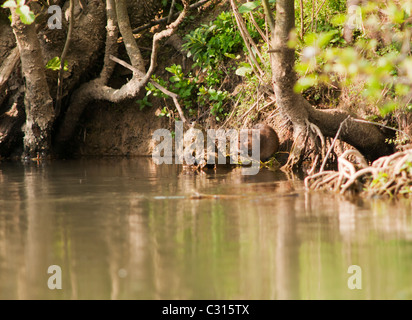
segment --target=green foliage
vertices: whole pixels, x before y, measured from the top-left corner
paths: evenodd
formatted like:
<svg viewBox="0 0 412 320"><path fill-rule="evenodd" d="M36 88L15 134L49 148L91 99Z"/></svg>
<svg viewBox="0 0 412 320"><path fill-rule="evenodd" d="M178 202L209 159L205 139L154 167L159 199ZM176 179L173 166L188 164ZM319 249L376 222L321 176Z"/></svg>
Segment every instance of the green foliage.
<svg viewBox="0 0 412 320"><path fill-rule="evenodd" d="M410 38L410 33L404 27L404 23L411 15L412 6L410 1L389 1L369 2L366 6L360 7L353 14L357 17L340 14L334 21L335 29L329 31L305 34L300 58L296 66L296 70L301 76L295 88L298 93L322 83L328 83L337 78L342 79L341 85L348 87L356 83L361 83L363 87L362 93L365 99L371 104L379 105L379 110L383 116L399 108L404 108L409 104L412 87L412 58L409 52L402 51ZM354 26L365 26L355 32L355 42L351 44L342 44L339 30L342 26L342 20L346 23L352 22ZM296 37L290 44L298 48L300 44Z"/></svg>
<svg viewBox="0 0 412 320"><path fill-rule="evenodd" d="M225 102L226 102L229 96L229 93L225 91L213 89L214 88L211 88L207 89L203 86L199 88L199 92L198 94L199 98L198 101L202 104L210 104L211 106L211 114L216 116L216 120L219 121L221 120L219 116L221 114L223 114Z"/></svg>
<svg viewBox="0 0 412 320"><path fill-rule="evenodd" d="M242 13L247 13L251 12L255 9L261 5L260 1L255 1L251 2L248 2L244 4L239 7L239 13L244 14Z"/></svg>
<svg viewBox="0 0 412 320"><path fill-rule="evenodd" d="M169 109L167 107L163 107L159 115L159 117L166 117L170 118L171 117L171 113Z"/></svg>
<svg viewBox="0 0 412 320"><path fill-rule="evenodd" d="M61 68L60 67L61 62L60 57L55 57L51 59L47 62L47 63L45 67L48 69L55 71L57 71ZM68 71L68 64L67 60L65 60L63 69L64 71Z"/></svg>
<svg viewBox="0 0 412 320"><path fill-rule="evenodd" d="M238 75L244 77L248 75L252 74L253 70L250 64L248 63L242 62L244 63L240 63L239 68L235 71L236 75Z"/></svg>
<svg viewBox="0 0 412 320"><path fill-rule="evenodd" d="M168 79L172 83L168 86L171 91L179 95L179 97L183 100L186 107L190 108L192 101L191 97L193 96L193 93L196 88L196 84L193 79L194 78L189 78L185 76L180 65L173 65L170 67L166 67L166 70L174 75Z"/></svg>
<svg viewBox="0 0 412 320"><path fill-rule="evenodd" d="M303 9L303 23L305 31L310 32L320 32L329 31L334 29L337 27L331 22L342 13L346 12L346 0L326 0L325 2L321 1L303 1L304 4ZM296 24L297 28L300 28L302 23L301 19L300 6L300 0L295 0L295 16Z"/></svg>
<svg viewBox="0 0 412 320"><path fill-rule="evenodd" d="M200 67L203 72L207 72L206 82L208 86L213 86L219 84L224 73L219 67L231 55L239 51L243 46L243 40L237 29L232 13L228 12L222 12L215 21L202 25L184 37L185 42L183 48L188 52L187 56L192 58L195 62L194 67Z"/></svg>
<svg viewBox="0 0 412 320"><path fill-rule="evenodd" d="M240 59L239 52L244 49L243 39L237 29L236 23L231 12L222 12L216 19L208 24L204 24L194 30L184 37L185 42L183 47L188 53L187 55L193 59L194 63L191 71L185 74L180 65L173 65L165 69L173 75L166 82L159 79L154 80L172 92L178 94L181 102L190 115L194 116L198 113L198 108L209 109L211 114L215 116L218 121L222 120L225 115L225 107L230 98L229 93L221 88L223 80L230 73L235 71L237 67L229 68L228 65ZM147 93L146 97L151 95L166 98L166 96L149 84L146 88ZM246 75L251 72L251 66L243 63L236 74ZM143 102L139 101L139 105L142 106ZM165 115L166 111L160 115ZM197 106L196 110L193 106Z"/></svg>
<svg viewBox="0 0 412 320"><path fill-rule="evenodd" d="M401 171L404 171L410 175L412 175L412 159L410 156L409 159L405 162L401 168Z"/></svg>
<svg viewBox="0 0 412 320"><path fill-rule="evenodd" d="M3 3L2 8L8 8L10 9L15 7L16 13L24 24L28 24L28 25L33 23L35 19L35 15L25 3L25 0L8 0Z"/></svg>
<svg viewBox="0 0 412 320"><path fill-rule="evenodd" d="M379 172L376 178L372 181L370 186L373 187L382 187L387 183L389 179L389 175L387 173L383 172Z"/></svg>
<svg viewBox="0 0 412 320"><path fill-rule="evenodd" d="M180 98L184 106L189 112L192 116L195 113L192 107L196 102L193 93L196 89L197 85L191 77L186 77L182 71L182 67L179 65L173 65L165 69L172 74L168 81L165 81L160 78L152 77L152 81L153 80L170 91L177 94ZM169 97L158 89L151 83L148 83L146 87L146 96L142 100L138 100L137 102L141 110L146 106L151 106L151 104L148 100L150 96L162 98L166 99ZM170 116L170 112L167 108L163 108L159 116Z"/></svg>
<svg viewBox="0 0 412 320"><path fill-rule="evenodd" d="M148 100L149 96L147 95L142 99L137 101L138 106L139 104L139 109L142 110L147 106L150 107L152 106L152 103Z"/></svg>

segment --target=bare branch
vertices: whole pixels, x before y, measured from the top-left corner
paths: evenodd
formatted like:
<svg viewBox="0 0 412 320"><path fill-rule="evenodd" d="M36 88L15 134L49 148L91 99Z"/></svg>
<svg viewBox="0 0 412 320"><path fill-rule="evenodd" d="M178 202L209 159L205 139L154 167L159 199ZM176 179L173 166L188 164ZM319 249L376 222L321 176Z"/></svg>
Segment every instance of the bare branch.
<svg viewBox="0 0 412 320"><path fill-rule="evenodd" d="M171 97L173 100L180 116L180 117L184 123L187 123L187 119L185 117L182 109L178 101L179 96L177 94L170 91L165 88L156 82L150 79L150 83L162 92L167 95ZM110 55L110 59L116 62L132 71L137 73L138 74L141 72L126 62L116 57Z"/></svg>
<svg viewBox="0 0 412 320"><path fill-rule="evenodd" d="M144 73L145 71L144 61L139 48L138 47L135 39L131 29L129 17L127 11L125 0L115 0L116 6L116 10L119 29L120 33L121 33L126 50L131 62L131 64L141 72Z"/></svg>
<svg viewBox="0 0 412 320"><path fill-rule="evenodd" d="M4 87L13 71L15 68L20 58L20 53L18 47L16 46L10 53L4 61L0 67L0 92L4 92ZM2 99L7 95L4 95L0 94L0 106L2 102Z"/></svg>
<svg viewBox="0 0 412 320"><path fill-rule="evenodd" d="M253 51L251 47L251 45L254 47L255 51L259 56L262 61L263 61L263 59L259 50L248 32L245 27L244 22L242 18L234 1L235 0L230 0L230 1L239 30L249 53L249 55L253 63L258 70L259 72L258 76L263 77L264 73L259 64Z"/></svg>
<svg viewBox="0 0 412 320"><path fill-rule="evenodd" d="M74 21L74 0L70 0L69 11L69 27L67 36L63 50L63 51L60 58L60 66L58 76L57 90L55 108L55 116L59 116L61 109L62 88L63 82L64 62L69 48L72 36Z"/></svg>
<svg viewBox="0 0 412 320"><path fill-rule="evenodd" d="M270 4L269 6L268 0L262 0L262 3L264 10L265 15L267 18L268 25L270 30L272 34L273 35L275 31L275 23L274 16L270 9Z"/></svg>
<svg viewBox="0 0 412 320"><path fill-rule="evenodd" d="M171 21L173 15L173 11L175 4L175 0L172 0L172 1L169 14L167 19L167 23L168 25Z"/></svg>
<svg viewBox="0 0 412 320"><path fill-rule="evenodd" d="M153 26L158 25L164 23L168 23L168 17L167 17L154 21L152 21L140 27L133 29L132 33L133 32L135 34L145 30ZM189 6L189 10L195 9L202 6L203 5L212 0L200 0L200 1ZM173 18L177 18L179 15L179 13L175 13L174 15L173 13Z"/></svg>
<svg viewBox="0 0 412 320"><path fill-rule="evenodd" d="M132 79L119 89L112 88L102 84L101 80L97 79L87 83L74 92L71 98L71 103L56 139L61 142L67 141L71 138L75 126L86 105L93 100L104 100L116 103L128 98L133 98L141 91L150 79L155 69L156 65L159 43L159 41L166 37L171 36L187 15L189 5L187 1L183 1L184 9L175 21L168 26L167 29L155 34L153 38L152 52L149 69L145 71L143 59L140 59L141 55L131 30L123 0L118 0L116 4L117 19L119 22L119 29L121 33L134 71ZM112 60L111 55L106 53L106 58ZM185 119L183 115L182 120Z"/></svg>
<svg viewBox="0 0 412 320"><path fill-rule="evenodd" d="M118 35L119 31L118 27L116 9L114 0L106 0L106 9L107 23L106 27L107 33L105 46L105 50L104 65L97 81L99 81L104 85L107 83L114 69L115 64L110 58L110 56L117 54L118 47L117 42Z"/></svg>

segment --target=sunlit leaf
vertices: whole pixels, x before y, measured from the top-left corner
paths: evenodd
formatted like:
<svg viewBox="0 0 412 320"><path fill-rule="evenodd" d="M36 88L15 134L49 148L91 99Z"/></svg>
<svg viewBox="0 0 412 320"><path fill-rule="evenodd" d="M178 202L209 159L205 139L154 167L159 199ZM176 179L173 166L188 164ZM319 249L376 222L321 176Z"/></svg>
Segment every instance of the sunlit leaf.
<svg viewBox="0 0 412 320"><path fill-rule="evenodd" d="M318 80L317 80L316 76L312 75L309 76L300 78L297 82L294 88L295 92L301 92L317 84Z"/></svg>
<svg viewBox="0 0 412 320"><path fill-rule="evenodd" d="M249 65L249 67L241 67L239 68L235 71L236 75L241 76L242 76L242 77L247 75L251 73L252 73L252 69Z"/></svg>
<svg viewBox="0 0 412 320"><path fill-rule="evenodd" d="M333 30L328 32L320 34L318 37L317 43L320 48L322 48L328 45L332 39L338 32L337 30Z"/></svg>
<svg viewBox="0 0 412 320"><path fill-rule="evenodd" d="M5 2L1 7L6 8L13 8L17 7L17 5L15 1L13 0L9 0Z"/></svg>
<svg viewBox="0 0 412 320"><path fill-rule="evenodd" d="M27 5L24 5L16 8L16 12L19 16L21 20L24 24L29 24L33 23L35 19L35 15L34 14Z"/></svg>
<svg viewBox="0 0 412 320"><path fill-rule="evenodd" d="M45 67L48 69L55 71L57 71L60 69L60 65L61 61L59 57L55 57L51 59L50 59L47 63ZM64 71L68 71L68 64L67 60L65 60L63 69Z"/></svg>
<svg viewBox="0 0 412 320"><path fill-rule="evenodd" d="M258 7L260 5L260 1L254 1L252 2L248 2L239 7L239 12L243 14L244 13L248 13L252 11Z"/></svg>
<svg viewBox="0 0 412 320"><path fill-rule="evenodd" d="M402 24L405 19L405 12L397 7L394 3L391 3L388 7L387 11L390 19L393 23L395 23Z"/></svg>
<svg viewBox="0 0 412 320"><path fill-rule="evenodd" d="M404 10L406 14L410 16L412 13L412 1L408 0L410 1L404 1L401 5L402 9Z"/></svg>
<svg viewBox="0 0 412 320"><path fill-rule="evenodd" d="M346 22L346 15L344 14L339 14L335 15L331 20L331 23L336 26L341 26L345 24Z"/></svg>
<svg viewBox="0 0 412 320"><path fill-rule="evenodd" d="M234 60L238 59L239 56L234 55L236 54L228 53L224 53L225 56L232 59L236 59Z"/></svg>
<svg viewBox="0 0 412 320"><path fill-rule="evenodd" d="M407 95L411 90L411 87L408 85L403 84L399 83L395 85L395 91L396 95L403 96Z"/></svg>
<svg viewBox="0 0 412 320"><path fill-rule="evenodd" d="M380 108L381 115L384 116L394 111L398 106L398 104L397 103L393 101L390 101L388 102Z"/></svg>
<svg viewBox="0 0 412 320"><path fill-rule="evenodd" d="M309 33L305 34L304 38L304 42L306 46L310 46L314 45L317 39L317 34L315 33Z"/></svg>

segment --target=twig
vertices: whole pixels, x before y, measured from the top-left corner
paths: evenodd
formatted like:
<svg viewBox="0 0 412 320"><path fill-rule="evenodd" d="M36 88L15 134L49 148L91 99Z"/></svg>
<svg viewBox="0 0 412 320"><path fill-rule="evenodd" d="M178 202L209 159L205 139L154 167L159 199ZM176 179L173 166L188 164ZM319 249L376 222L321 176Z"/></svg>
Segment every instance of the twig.
<svg viewBox="0 0 412 320"><path fill-rule="evenodd" d="M272 100L272 101L268 103L259 109L258 108L258 112L259 112L272 105L277 102L274 100Z"/></svg>
<svg viewBox="0 0 412 320"><path fill-rule="evenodd" d="M313 25L315 17L313 16L318 16L320 10L323 6L326 1L326 0L323 1L323 2L317 10L315 14L314 13L314 3L312 3L312 13L311 24L310 28L311 26L311 30L313 33ZM304 33L309 29L309 25L305 30Z"/></svg>
<svg viewBox="0 0 412 320"><path fill-rule="evenodd" d="M303 4L303 0L300 0L300 11L301 27L301 37L303 40L304 32L305 32L304 27L304 13Z"/></svg>
<svg viewBox="0 0 412 320"><path fill-rule="evenodd" d="M169 17L166 17L161 19L153 21L152 21L140 27L136 28L131 31L134 33L138 33L147 29L153 26L158 25L162 23L167 23ZM210 1L212 0L200 0L200 1L189 6L189 10L198 8ZM180 13L174 13L173 16L173 18L177 18Z"/></svg>
<svg viewBox="0 0 412 320"><path fill-rule="evenodd" d="M178 101L178 95L172 92L171 92L156 82L152 80L149 82L151 83L158 89L165 94L171 97L172 98L180 117L184 124L188 124L188 122L184 115L183 111Z"/></svg>
<svg viewBox="0 0 412 320"><path fill-rule="evenodd" d="M171 97L173 100L180 117L183 122L183 123L187 124L187 120L185 117L181 107L178 101L178 95L168 90L156 82L152 80L148 81L152 84L158 89L165 94ZM111 55L110 58L112 60L130 70L138 74L143 76L143 74L136 68L124 61L118 58Z"/></svg>
<svg viewBox="0 0 412 320"><path fill-rule="evenodd" d="M234 4L234 0L230 0L230 1L235 18L240 32L246 46L248 50L250 58L257 69L258 69L260 77L263 77L264 73L260 66L252 49L251 46L253 46L253 47L260 58L262 62L264 60L263 59L259 50L250 35L247 31L242 18L235 3Z"/></svg>
<svg viewBox="0 0 412 320"><path fill-rule="evenodd" d="M239 120L240 121L248 115L258 104L260 100L263 96L265 94L262 94L252 106L249 110L240 117Z"/></svg>
<svg viewBox="0 0 412 320"><path fill-rule="evenodd" d="M411 136L409 135L404 131L397 129L381 124L364 120L358 119L353 119L353 121L364 123L372 124L375 125L379 126L395 131L400 132L407 136L409 140L411 140Z"/></svg>
<svg viewBox="0 0 412 320"><path fill-rule="evenodd" d="M0 67L0 91L2 87L5 83L6 83L20 58L20 53L17 45L10 53L4 61Z"/></svg>
<svg viewBox="0 0 412 320"><path fill-rule="evenodd" d="M69 47L71 41L73 29L74 19L74 0L70 0L69 11L69 27L67 36L65 44L60 59L60 66L58 76L57 90L56 99L55 110L55 114L57 117L60 113L61 109L61 103L62 91L63 81L64 63Z"/></svg>
<svg viewBox="0 0 412 320"><path fill-rule="evenodd" d="M175 4L175 0L172 0L172 1L168 17L167 22L167 24L169 24L171 20L173 15L173 11Z"/></svg>
<svg viewBox="0 0 412 320"><path fill-rule="evenodd" d="M312 0L312 4L311 19L311 27L310 25L311 32L313 32L314 18L314 12L315 4L315 0Z"/></svg>
<svg viewBox="0 0 412 320"><path fill-rule="evenodd" d="M323 172L325 166L328 158L330 154L333 149L337 139L338 139L339 136L342 129L343 125L350 117L349 115L345 120L342 121L337 132L331 145L326 154L320 169L320 172Z"/></svg>
<svg viewBox="0 0 412 320"><path fill-rule="evenodd" d="M234 113L240 101L241 97L240 93L239 92L239 96L234 106L233 107L231 114L229 116L221 127L222 128L224 128L228 121L230 120ZM243 92L243 87L242 90Z"/></svg>
<svg viewBox="0 0 412 320"><path fill-rule="evenodd" d="M249 12L249 15L252 23L259 33L264 41L269 45L269 43L268 39L259 26L256 21L252 13L253 12ZM247 2L251 2L248 0L247 0Z"/></svg>
<svg viewBox="0 0 412 320"><path fill-rule="evenodd" d="M270 6L268 0L262 0L262 4L264 9L265 17L267 17L267 24L269 28L272 35L274 34L275 30L275 21L274 16L270 8Z"/></svg>

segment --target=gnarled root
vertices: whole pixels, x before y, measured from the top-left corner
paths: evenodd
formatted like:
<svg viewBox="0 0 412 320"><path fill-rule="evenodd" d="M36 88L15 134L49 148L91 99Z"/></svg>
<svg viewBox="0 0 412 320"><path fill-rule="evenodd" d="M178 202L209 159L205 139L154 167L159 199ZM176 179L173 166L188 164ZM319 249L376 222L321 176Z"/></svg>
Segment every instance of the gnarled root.
<svg viewBox="0 0 412 320"><path fill-rule="evenodd" d="M403 195L412 195L412 148L411 150L401 151L389 156L379 158L369 167L363 156L357 150L348 150L338 158L338 171L325 171L310 175L305 178L305 186L310 189L319 190L333 190L344 194L350 191L355 192L365 192L369 195L382 195L386 194L390 196Z"/></svg>

